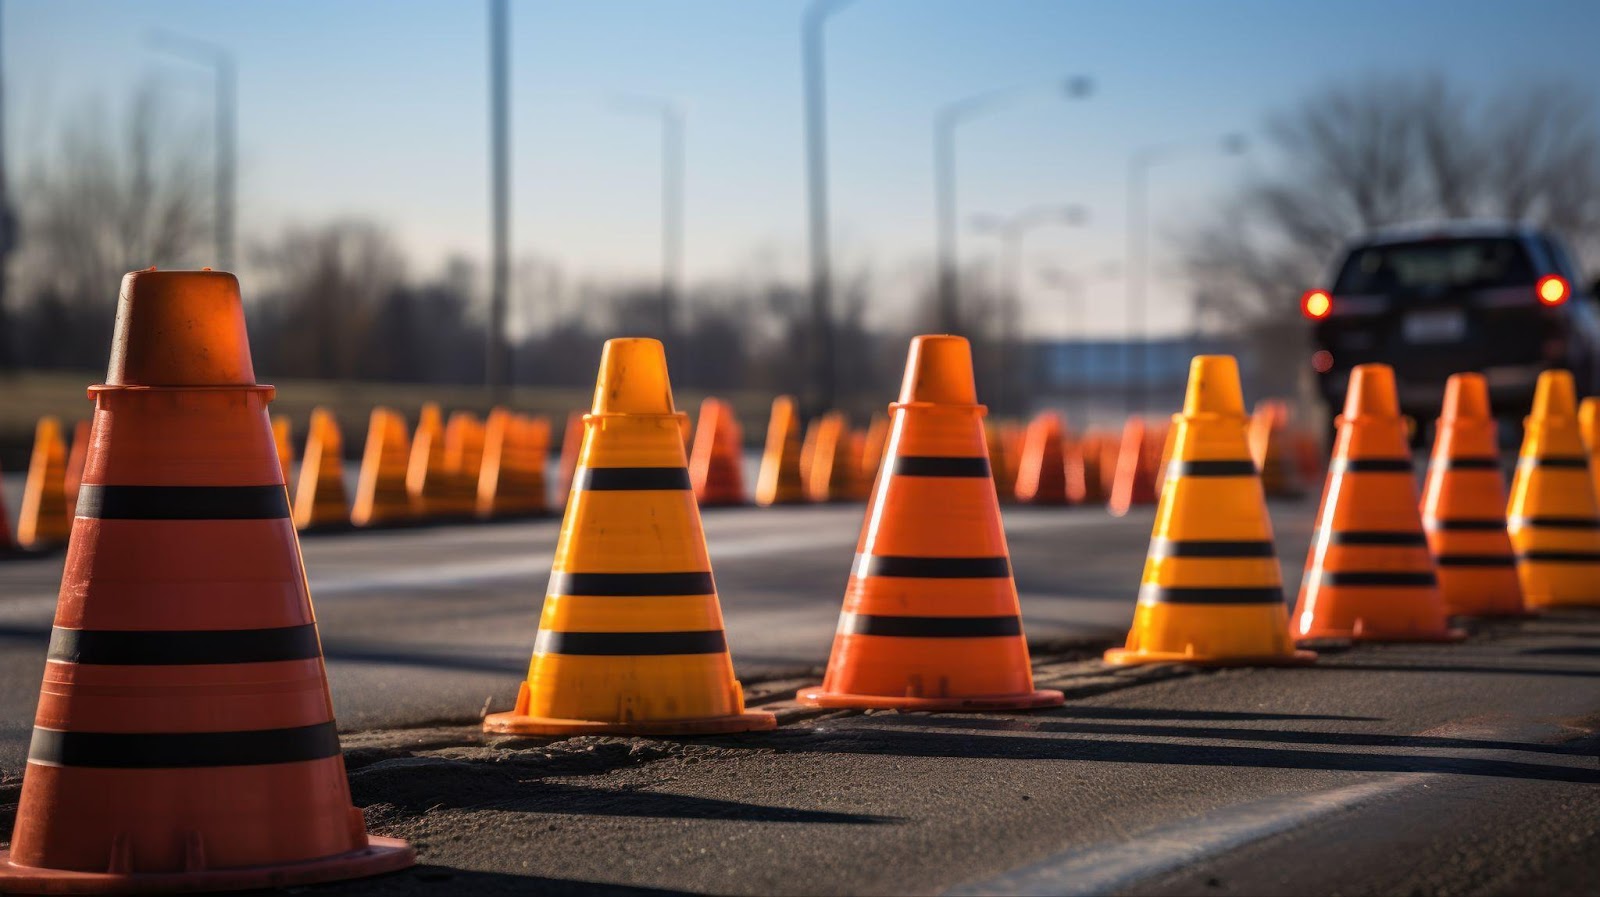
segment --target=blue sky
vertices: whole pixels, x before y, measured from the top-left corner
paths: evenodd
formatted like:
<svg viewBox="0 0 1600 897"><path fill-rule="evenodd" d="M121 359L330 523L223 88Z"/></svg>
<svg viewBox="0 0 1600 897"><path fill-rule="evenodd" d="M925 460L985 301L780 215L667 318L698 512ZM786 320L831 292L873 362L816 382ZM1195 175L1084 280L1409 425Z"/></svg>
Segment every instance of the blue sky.
<svg viewBox="0 0 1600 897"><path fill-rule="evenodd" d="M1179 228L1248 168L1273 164L1262 152L1230 159L1208 150L1223 133L1258 129L1264 113L1334 79L1372 73L1439 71L1469 89L1490 90L1505 80L1555 77L1590 83L1599 61L1600 2L1078 2L1074 0L858 0L828 26L834 243L841 267L869 264L887 285L907 283L933 253L930 122L941 103L988 88L1042 83L1078 72L1095 78L1093 98L1068 102L1039 94L975 121L960 132L961 212L1011 212L1036 203L1078 202L1090 209L1087 227L1038 231L1029 241L1028 264L1091 270L1124 255L1124 172L1129 151L1150 143L1193 143L1196 153L1155 170L1151 204L1158 233ZM483 3L350 0L258 2L5 0L5 67L11 152L27 157L60 118L95 97L115 104L140 77L160 77L175 104L203 121L210 102L204 75L151 53L144 36L156 28L179 31L234 47L240 64L241 237L264 238L286 223L357 214L384 221L412 254L415 273L428 273L449 252L484 257L487 246L485 9ZM614 112L608 98L625 93L672 96L688 108L687 273L689 280L804 272L804 198L797 0L594 0L565 3L513 0L514 246L556 261L575 279L653 278L658 258L658 142L651 120ZM1164 328L1184 325L1184 287L1158 237L1153 292ZM1120 285L1106 282L1091 295L1090 330L1108 336L1120 328ZM1042 286L1030 295L1032 322L1044 332L1059 332L1066 320ZM993 239L963 231L964 256L993 254Z"/></svg>

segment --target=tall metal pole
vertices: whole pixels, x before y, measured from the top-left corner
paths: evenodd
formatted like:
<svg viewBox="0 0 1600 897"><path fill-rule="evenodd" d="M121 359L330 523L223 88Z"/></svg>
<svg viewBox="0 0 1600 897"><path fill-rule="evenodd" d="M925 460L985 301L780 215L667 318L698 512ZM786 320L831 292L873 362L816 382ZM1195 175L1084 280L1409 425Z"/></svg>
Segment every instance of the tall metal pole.
<svg viewBox="0 0 1600 897"><path fill-rule="evenodd" d="M503 402L509 390L508 348L505 333L509 267L510 188L509 149L509 13L507 0L489 0L490 154L491 181L490 185L492 250L486 354L485 382L491 401Z"/></svg>
<svg viewBox="0 0 1600 897"><path fill-rule="evenodd" d="M676 323L678 298L681 289L683 260L685 149L683 111L673 104L665 104L662 113L662 293L661 325L666 338L673 334Z"/></svg>
<svg viewBox="0 0 1600 897"><path fill-rule="evenodd" d="M221 45L182 35L158 31L151 39L156 48L192 63L210 68L213 75L214 209L213 233L215 266L223 270L233 270L236 244L235 237L237 176L237 68L232 52Z"/></svg>
<svg viewBox="0 0 1600 897"><path fill-rule="evenodd" d="M10 327L9 308L7 301L7 288L9 280L9 260L17 240L17 222L11 207L7 186L4 129L5 96L3 82L3 63L0 63L0 373L8 373L14 369L15 361L12 353L11 334L14 328ZM3 29L0 29L0 60L3 60ZM0 3L0 19L3 19L3 3Z"/></svg>
<svg viewBox="0 0 1600 897"><path fill-rule="evenodd" d="M1127 409L1130 414L1142 413L1146 408L1145 341L1148 336L1146 283L1148 238L1146 216L1148 169L1158 149L1138 150L1130 157L1127 174L1127 249L1128 267L1125 280L1127 323L1127 341L1124 354L1125 375L1129 378L1127 393Z"/></svg>
<svg viewBox="0 0 1600 897"><path fill-rule="evenodd" d="M850 4L854 0L812 0L802 15L801 30L808 213L813 399L816 408L832 408L836 399L836 348L833 328L826 120L825 24L831 16Z"/></svg>
<svg viewBox="0 0 1600 897"><path fill-rule="evenodd" d="M936 314L938 330L948 333L955 333L960 325L959 318L958 278L959 256L956 217L956 185L954 132L964 106L953 104L943 108L935 119L934 132L934 164L937 226L937 297Z"/></svg>

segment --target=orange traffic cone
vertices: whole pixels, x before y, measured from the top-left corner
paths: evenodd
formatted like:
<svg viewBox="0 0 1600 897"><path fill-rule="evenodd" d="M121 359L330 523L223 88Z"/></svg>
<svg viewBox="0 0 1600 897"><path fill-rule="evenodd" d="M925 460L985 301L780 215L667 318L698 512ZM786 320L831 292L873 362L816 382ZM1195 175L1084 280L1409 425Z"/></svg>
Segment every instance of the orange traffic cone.
<svg viewBox="0 0 1600 897"><path fill-rule="evenodd" d="M1066 476L1068 496L1081 504L1104 504L1108 498L1101 470L1101 459L1104 452L1105 436L1098 431L1090 431L1079 440L1066 458Z"/></svg>
<svg viewBox="0 0 1600 897"><path fill-rule="evenodd" d="M406 486L410 447L404 419L397 411L377 406L371 413L358 480L356 497L351 514L351 524L361 527L391 525L412 520L413 508Z"/></svg>
<svg viewBox="0 0 1600 897"><path fill-rule="evenodd" d="M1105 661L1115 664L1178 662L1211 665L1248 665L1308 663L1316 658L1313 652L1294 650L1274 542L1261 483L1248 451L1246 419L1237 364L1232 356L1194 357L1183 412L1174 417L1171 473L1164 482L1134 621L1125 647L1106 652Z"/></svg>
<svg viewBox="0 0 1600 897"><path fill-rule="evenodd" d="M1269 497L1303 497L1305 490L1291 444L1292 434L1288 427L1288 407L1278 400L1263 400L1257 403L1250 425L1250 445L1252 458L1260 470L1263 487Z"/></svg>
<svg viewBox="0 0 1600 897"><path fill-rule="evenodd" d="M311 414L307 441L294 501L294 525L302 531L349 525L350 514L343 474L342 437L333 413L326 408L318 407Z"/></svg>
<svg viewBox="0 0 1600 897"><path fill-rule="evenodd" d="M1153 504L1155 500L1156 469L1160 463L1151 450L1146 424L1140 417L1130 417L1124 427L1108 504L1112 514L1119 516L1125 515L1133 506Z"/></svg>
<svg viewBox="0 0 1600 897"><path fill-rule="evenodd" d="M484 425L472 412L458 411L451 414L446 424L444 439L444 481L436 503L440 516L458 520L472 517L477 512L478 490L484 447Z"/></svg>
<svg viewBox="0 0 1600 897"><path fill-rule="evenodd" d="M568 416L564 429L558 470L560 479L558 489L562 503L568 502L585 432L584 420L585 414L581 411L572 411Z"/></svg>
<svg viewBox="0 0 1600 897"><path fill-rule="evenodd" d="M886 415L873 414L863 439L860 466L857 472L856 481L860 484L862 493L861 498L865 498L877 476L886 447L889 433L889 421Z"/></svg>
<svg viewBox="0 0 1600 897"><path fill-rule="evenodd" d="M846 497L853 501L864 500L868 497L873 479L866 474L864 461L866 446L866 435L863 431L855 430L846 427L842 460L845 466L845 478L847 482Z"/></svg>
<svg viewBox="0 0 1600 897"><path fill-rule="evenodd" d="M292 441L292 421L287 415L274 415L271 420L275 443L284 477L286 483L293 484L293 467L295 458Z"/></svg>
<svg viewBox="0 0 1600 897"><path fill-rule="evenodd" d="M1346 639L1388 641L1449 641L1463 636L1448 627L1446 610L1423 528L1405 423L1399 415L1393 370L1385 364L1364 364L1353 369L1301 591L1296 635L1301 639Z"/></svg>
<svg viewBox="0 0 1600 897"><path fill-rule="evenodd" d="M1062 692L1034 689L1016 591L982 428L983 406L977 404L970 345L958 336L921 336L913 339L899 402L890 406L892 426L888 455L872 494L824 683L798 693L799 702L813 706L921 710L1006 710L1060 705Z"/></svg>
<svg viewBox="0 0 1600 897"><path fill-rule="evenodd" d="M855 492L854 479L854 468L850 461L848 421L842 412L832 411L813 421L812 433L808 433L807 440L811 445L811 457L806 469L806 491L811 500L817 502L849 501Z"/></svg>
<svg viewBox="0 0 1600 897"><path fill-rule="evenodd" d="M423 519L434 519L448 515L451 485L446 460L444 422L441 409L436 403L428 402L421 406L417 425L413 433L407 469L407 490L412 502L414 516Z"/></svg>
<svg viewBox="0 0 1600 897"><path fill-rule="evenodd" d="M59 545L67 541L72 526L65 489L66 450L59 420L48 416L40 419L37 424L33 449L20 509L17 535L18 543L25 548L37 549Z"/></svg>
<svg viewBox="0 0 1600 897"><path fill-rule="evenodd" d="M774 399L761 466L759 470L755 502L762 506L805 502L806 498L800 463L801 449L797 403L793 397L784 395Z"/></svg>
<svg viewBox="0 0 1600 897"><path fill-rule="evenodd" d="M1491 414L1487 382L1481 373L1463 373L1449 377L1422 500L1423 522L1437 568L1441 594L1449 614L1469 616L1519 616L1525 613L1515 557L1505 522L1506 490L1499 462L1495 420Z"/></svg>
<svg viewBox="0 0 1600 897"><path fill-rule="evenodd" d="M1579 421L1581 438L1588 453L1590 470L1596 484L1597 491L1600 491L1600 397L1591 396L1583 399L1579 406Z"/></svg>
<svg viewBox="0 0 1600 897"><path fill-rule="evenodd" d="M79 420L74 427L74 433L67 457L64 476L64 492L67 505L67 515L69 520L75 516L75 507L85 465L91 427L89 420Z"/></svg>
<svg viewBox="0 0 1600 897"><path fill-rule="evenodd" d="M549 421L543 417L531 418L516 414L504 408L494 408L486 422L480 478L477 485L477 512L480 517L489 518L536 515L546 512L545 469L549 446Z"/></svg>
<svg viewBox="0 0 1600 897"><path fill-rule="evenodd" d="M727 403L708 397L702 403L689 466L690 479L697 500L703 506L737 506L745 503L743 475L743 441L742 430L732 409Z"/></svg>
<svg viewBox="0 0 1600 897"><path fill-rule="evenodd" d="M129 274L122 283L107 384L90 388L97 410L10 849L0 852L0 893L157 893L293 886L391 871L412 864L415 853L401 841L370 836L350 797L302 562L266 409L274 388L255 384L236 279L221 272L148 272Z"/></svg>
<svg viewBox="0 0 1600 897"><path fill-rule="evenodd" d="M1007 443L1009 437L1007 423L985 418L984 423L986 449L991 461L992 474L1000 501L1012 501L1016 499L1017 464L1012 462L1020 460L1013 456Z"/></svg>
<svg viewBox="0 0 1600 897"><path fill-rule="evenodd" d="M1552 370L1540 374L1531 415L1527 419L1507 516L1510 536L1518 556L1518 569L1527 606L1541 609L1556 606L1600 606L1600 510L1588 457L1582 444L1576 413L1573 378L1568 371Z"/></svg>
<svg viewBox="0 0 1600 897"><path fill-rule="evenodd" d="M1065 477L1064 426L1059 415L1053 412L1045 412L1035 417L1029 424L1024 435L1016 478L1015 493L1018 500L1025 503L1043 505L1062 505L1068 502Z"/></svg>
<svg viewBox="0 0 1600 897"><path fill-rule="evenodd" d="M734 676L699 514L690 485L678 416L674 409L662 343L652 339L612 339L605 344L592 412L586 417L581 459L563 524L527 680L521 686L514 711L490 715L483 724L486 732L525 734L688 734L772 729L776 723L773 714L744 710L741 687Z"/></svg>

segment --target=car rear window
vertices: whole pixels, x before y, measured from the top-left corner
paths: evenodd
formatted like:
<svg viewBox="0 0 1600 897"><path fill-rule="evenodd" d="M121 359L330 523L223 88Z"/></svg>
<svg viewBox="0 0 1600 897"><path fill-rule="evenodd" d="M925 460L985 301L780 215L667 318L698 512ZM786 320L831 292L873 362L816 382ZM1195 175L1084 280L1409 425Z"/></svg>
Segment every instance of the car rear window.
<svg viewBox="0 0 1600 897"><path fill-rule="evenodd" d="M1367 247L1353 251L1346 261L1336 281L1334 292L1340 294L1430 293L1462 289L1481 289L1532 284L1536 278L1527 252L1519 240L1504 238L1476 238L1452 240L1435 240Z"/></svg>

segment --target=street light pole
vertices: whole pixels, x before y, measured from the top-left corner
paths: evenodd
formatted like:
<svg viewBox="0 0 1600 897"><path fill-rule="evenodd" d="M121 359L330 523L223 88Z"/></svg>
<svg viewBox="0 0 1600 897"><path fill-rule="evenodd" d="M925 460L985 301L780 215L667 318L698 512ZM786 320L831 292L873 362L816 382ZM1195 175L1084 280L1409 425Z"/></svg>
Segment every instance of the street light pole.
<svg viewBox="0 0 1600 897"><path fill-rule="evenodd" d="M936 113L933 128L933 152L935 188L937 262L937 317L939 329L953 334L960 328L959 273L959 252L956 222L958 205L956 151L956 127L981 113L995 109L1025 92L1025 88L1006 88L979 93L950 102L940 107ZM1075 76L1058 82L1065 98L1081 98L1089 94L1093 83L1085 76Z"/></svg>
<svg viewBox="0 0 1600 897"><path fill-rule="evenodd" d="M655 97L631 96L618 98L615 105L619 111L647 114L658 118L661 131L661 271L659 322L664 340L672 335L676 322L677 299L681 288L684 230L685 127L683 109L673 100Z"/></svg>
<svg viewBox="0 0 1600 897"><path fill-rule="evenodd" d="M11 207L7 186L4 131L5 96L3 85L3 64L0 64L0 375L11 373L15 365L11 337L13 329L10 324L7 292L10 256L17 242L16 219ZM0 19L3 19L3 5L0 5ZM0 38L0 50L3 50L3 38Z"/></svg>
<svg viewBox="0 0 1600 897"><path fill-rule="evenodd" d="M833 331L826 122L825 27L827 20L855 0L812 0L803 13L801 27L808 214L813 384L816 408L832 408L836 398L836 351Z"/></svg>
<svg viewBox="0 0 1600 897"><path fill-rule="evenodd" d="M509 77L509 12L507 0L489 0L488 15L489 40L490 118L491 273L485 364L485 384L492 402L503 402L509 390L508 348L505 330L509 271L510 188Z"/></svg>
<svg viewBox="0 0 1600 897"><path fill-rule="evenodd" d="M213 75L214 105L213 116L214 138L214 215L213 228L215 265L222 270L232 270L234 263L237 172L237 88L236 65L232 52L215 43L167 32L159 32L151 36L151 44L157 49L179 59L211 69Z"/></svg>

